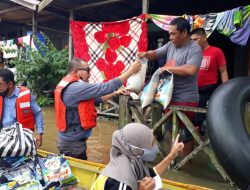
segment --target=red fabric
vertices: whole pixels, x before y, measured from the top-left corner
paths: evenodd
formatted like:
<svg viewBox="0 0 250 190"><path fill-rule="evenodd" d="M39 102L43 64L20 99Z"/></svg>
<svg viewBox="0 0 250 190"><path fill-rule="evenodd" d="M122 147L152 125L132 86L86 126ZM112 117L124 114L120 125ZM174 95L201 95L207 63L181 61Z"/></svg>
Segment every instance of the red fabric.
<svg viewBox="0 0 250 190"><path fill-rule="evenodd" d="M80 58L84 60L84 61L88 61L90 60L90 56L88 52L88 47L86 43L85 35L85 31L83 29L86 25L87 23L84 22L72 21L71 20L70 24L72 32L73 33L72 36L75 48L74 49L74 55L76 58Z"/></svg>
<svg viewBox="0 0 250 190"><path fill-rule="evenodd" d="M57 127L59 131L65 131L67 126L66 125L66 106L62 100L62 93L63 89L69 85L71 83L79 80L79 77L78 77L74 75L67 75L67 76L63 78L57 86L54 93L55 95L55 100L56 120L56 127ZM81 101L78 106L78 110L81 124L82 128L86 130L90 129L95 127L96 125L97 112L95 108L94 99L90 99L90 100Z"/></svg>
<svg viewBox="0 0 250 190"><path fill-rule="evenodd" d="M171 102L170 105L182 106L197 107L198 107L198 104L200 103L196 102ZM192 122L195 118L195 112L182 111L184 112L182 113L185 113L190 120ZM184 128L186 127L183 122L179 119L179 128ZM166 114L169 110L170 109L165 109L164 111Z"/></svg>
<svg viewBox="0 0 250 190"><path fill-rule="evenodd" d="M74 58L81 58L86 61L87 61L91 70L90 82L92 83L106 81L114 78L120 75L124 70L128 69L130 65L135 59L138 51L142 52L147 50L147 25L145 21L145 16L141 15L127 20L116 22L93 23L72 21L70 23L72 32L74 47Z"/></svg>
<svg viewBox="0 0 250 190"><path fill-rule="evenodd" d="M198 86L201 87L207 86L212 84L216 84L218 80L219 67L226 65L226 60L224 54L221 49L218 48L213 46L209 46L206 50L203 51L203 58L200 69L198 75Z"/></svg>

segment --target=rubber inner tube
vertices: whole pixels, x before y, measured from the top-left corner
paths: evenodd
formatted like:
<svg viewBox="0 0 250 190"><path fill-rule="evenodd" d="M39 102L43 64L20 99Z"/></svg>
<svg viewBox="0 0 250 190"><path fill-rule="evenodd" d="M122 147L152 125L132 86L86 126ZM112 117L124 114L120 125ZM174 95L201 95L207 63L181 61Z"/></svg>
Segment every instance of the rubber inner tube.
<svg viewBox="0 0 250 190"><path fill-rule="evenodd" d="M239 77L228 81L217 88L211 97L208 106L207 115L208 131L210 140L214 151L220 163L223 167L229 176L235 183L238 187L244 190L248 189L250 186L250 138L245 126L244 121L244 109L247 102L250 102L250 77Z"/></svg>

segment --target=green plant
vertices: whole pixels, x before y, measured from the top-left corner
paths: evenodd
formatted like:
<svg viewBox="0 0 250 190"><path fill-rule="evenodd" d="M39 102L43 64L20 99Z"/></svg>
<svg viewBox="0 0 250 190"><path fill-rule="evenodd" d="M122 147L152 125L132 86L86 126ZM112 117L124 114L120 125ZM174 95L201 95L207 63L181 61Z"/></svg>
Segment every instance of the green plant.
<svg viewBox="0 0 250 190"><path fill-rule="evenodd" d="M17 74L16 72L17 77L17 81L22 83L27 81L28 87L32 89L33 94L39 99L41 107L49 103L53 103L44 95L44 91L54 90L57 84L58 84L62 77L66 75L67 71L66 69L68 61L68 53L67 49L57 50L50 40L46 37L47 44L44 44L38 41L36 42L40 45L40 50L38 51L32 49L26 52L22 47L19 52L19 58L15 59L10 62L16 66Z"/></svg>
<svg viewBox="0 0 250 190"><path fill-rule="evenodd" d="M36 100L38 105L44 107L49 106L54 103L53 99L50 98L46 96L42 95L43 96L39 96Z"/></svg>

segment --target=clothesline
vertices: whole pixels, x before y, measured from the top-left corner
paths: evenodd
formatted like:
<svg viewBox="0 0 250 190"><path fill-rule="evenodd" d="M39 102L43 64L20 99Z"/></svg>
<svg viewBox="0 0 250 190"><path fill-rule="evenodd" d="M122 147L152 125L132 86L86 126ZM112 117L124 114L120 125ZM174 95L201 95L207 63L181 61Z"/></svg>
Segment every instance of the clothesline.
<svg viewBox="0 0 250 190"><path fill-rule="evenodd" d="M192 29L199 28L204 28L208 37L210 36L212 32L216 29L220 33L230 37L232 42L243 46L246 45L250 34L250 5L246 5L248 6L239 7L226 11L218 13L212 13L201 15L178 15L183 17L188 20L190 24ZM153 21L156 25L164 30L169 31L169 25L172 20L179 16L167 15L149 14L145 17Z"/></svg>

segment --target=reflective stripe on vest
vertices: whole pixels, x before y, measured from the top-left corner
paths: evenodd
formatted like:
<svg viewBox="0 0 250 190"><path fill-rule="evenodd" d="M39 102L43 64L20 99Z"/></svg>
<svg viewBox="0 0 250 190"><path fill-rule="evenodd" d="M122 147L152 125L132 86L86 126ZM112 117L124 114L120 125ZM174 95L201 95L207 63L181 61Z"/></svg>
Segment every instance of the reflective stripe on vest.
<svg viewBox="0 0 250 190"><path fill-rule="evenodd" d="M66 106L62 100L62 93L63 89L73 82L79 81L79 77L72 75L67 75L67 76L63 78L57 86L55 90L55 95L54 93L56 116L56 125L59 131L65 131L67 126L66 117ZM94 103L94 99L89 99L91 100L85 100L80 102L78 106L79 117L82 128L86 130L92 128L96 126L96 120L97 114Z"/></svg>

